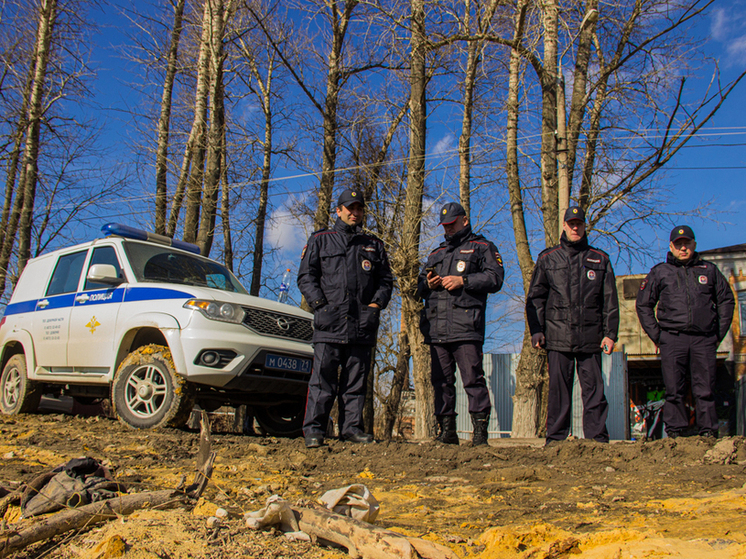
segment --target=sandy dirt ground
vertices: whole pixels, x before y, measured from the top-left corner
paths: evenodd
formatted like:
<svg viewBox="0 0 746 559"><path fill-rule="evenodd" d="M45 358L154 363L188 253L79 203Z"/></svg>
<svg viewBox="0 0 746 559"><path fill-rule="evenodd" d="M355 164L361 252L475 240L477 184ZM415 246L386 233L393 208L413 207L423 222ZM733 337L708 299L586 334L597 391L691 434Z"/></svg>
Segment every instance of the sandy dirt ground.
<svg viewBox="0 0 746 559"><path fill-rule="evenodd" d="M695 559L746 558L746 439L735 437L716 441L695 437L645 442L620 442L604 445L578 439L543 449L541 440L491 440L489 447L446 446L428 442L377 442L368 446L334 441L319 449L306 449L302 439L280 439L215 432L214 448L217 456L213 478L196 508L144 512L34 545L16 554L13 558L234 558L347 557L346 552L288 540L277 530L253 531L246 529L242 514L260 509L275 493L294 503L313 501L327 490L363 482L382 504L375 524L404 534L417 536L449 546L459 558L510 559L685 557ZM132 492L175 488L182 474L192 475L200 434L191 430L134 431L111 419L51 413L0 417L0 485L9 489L75 457L90 456L108 464L114 476ZM229 510L230 517L219 529L208 528L207 519L219 507ZM5 513L5 531L26 525L13 506Z"/></svg>

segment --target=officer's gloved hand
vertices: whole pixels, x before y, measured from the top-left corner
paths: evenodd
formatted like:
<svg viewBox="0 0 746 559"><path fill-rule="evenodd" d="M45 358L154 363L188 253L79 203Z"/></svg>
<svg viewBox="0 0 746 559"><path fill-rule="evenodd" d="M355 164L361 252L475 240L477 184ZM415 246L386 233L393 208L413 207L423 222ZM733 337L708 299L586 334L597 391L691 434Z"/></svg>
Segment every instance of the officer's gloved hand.
<svg viewBox="0 0 746 559"><path fill-rule="evenodd" d="M546 341L543 333L537 333L533 335L532 336L531 341L532 347L537 348L544 347Z"/></svg>

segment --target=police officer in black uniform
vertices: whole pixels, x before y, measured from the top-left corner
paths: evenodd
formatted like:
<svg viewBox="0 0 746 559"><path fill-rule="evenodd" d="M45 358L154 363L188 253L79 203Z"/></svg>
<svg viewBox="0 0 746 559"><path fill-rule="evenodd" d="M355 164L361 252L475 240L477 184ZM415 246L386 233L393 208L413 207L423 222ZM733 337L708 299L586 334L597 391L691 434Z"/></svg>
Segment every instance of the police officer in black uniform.
<svg viewBox="0 0 746 559"><path fill-rule="evenodd" d="M700 436L717 437L718 422L714 399L716 372L716 350L730 328L735 304L734 297L728 281L713 263L701 259L696 250L695 234L689 226L679 225L671 231L669 249L666 261L653 267L641 285L636 302L637 313L643 329L660 350L661 367L666 393L663 415L667 436L676 438L689 424L689 417L684 402L685 375L690 369L692 394L695 400L696 420ZM654 310L657 303L657 317Z"/></svg>
<svg viewBox="0 0 746 559"><path fill-rule="evenodd" d="M314 311L314 363L308 391L303 431L307 448L322 446L334 400L338 397L339 425L341 439L359 443L369 443L373 440L371 435L363 433L362 415L366 391L366 379L371 359L371 351L376 342L381 310L387 306L391 297L393 278L383 243L376 237L362 231L364 201L362 192L346 188L338 199L337 220L331 229L323 229L312 234L303 250L297 283L301 292Z"/></svg>
<svg viewBox="0 0 746 559"><path fill-rule="evenodd" d="M617 338L619 322L618 300L614 273L607 254L589 245L585 230L585 215L582 209L576 206L566 210L560 244L544 250L537 259L526 300L526 313L533 347L546 347L548 355L549 387L546 444L563 440L568 436L571 422L572 388L576 368L581 387L584 410L583 425L585 438L608 443L609 437L606 425L608 410L601 367L601 351L610 354Z"/></svg>
<svg viewBox="0 0 746 559"><path fill-rule="evenodd" d="M432 365L431 377L434 389L435 413L441 431L435 440L447 444L459 444L456 428L455 395L455 368L457 363L469 402L469 410L474 428L472 442L474 446L487 444L491 405L482 365L482 348L485 332L485 310L488 294L497 292L502 287L504 272L501 258L495 245L480 235L473 233L463 207L457 203L447 203L440 212L440 221L444 228L445 241L431 253L418 279L418 294L425 299L420 326L426 343L430 344Z"/></svg>

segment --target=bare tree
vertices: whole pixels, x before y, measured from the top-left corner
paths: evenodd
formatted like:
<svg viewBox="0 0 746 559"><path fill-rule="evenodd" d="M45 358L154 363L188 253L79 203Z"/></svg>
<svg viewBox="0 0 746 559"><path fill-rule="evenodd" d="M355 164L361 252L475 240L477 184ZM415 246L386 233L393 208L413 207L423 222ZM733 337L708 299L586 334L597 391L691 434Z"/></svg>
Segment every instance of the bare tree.
<svg viewBox="0 0 746 559"><path fill-rule="evenodd" d="M178 0L174 6L174 14L169 47L167 52L165 76L163 82L163 87L158 126L158 136L156 154L155 232L162 235L166 235L167 199L168 155L174 83L177 72L177 68L179 44L183 27L183 14L186 0Z"/></svg>
<svg viewBox="0 0 746 559"><path fill-rule="evenodd" d="M277 95L273 89L275 77L281 64L277 52L272 45L283 48L286 37L286 31L282 25L274 24L262 10L262 6L254 6L250 9L255 14L263 13L262 18L266 30L273 29L271 43L263 33L261 38L253 38L252 43L247 42L243 37L238 37L239 54L248 66L248 75L239 71L238 74L241 79L249 83L249 89L255 96L263 116L263 136L260 141L262 149L261 176L259 183L258 205L254 225L254 235L253 258L250 293L258 296L261 288L265 232L269 199L269 188L273 165L272 159L275 149L273 134L275 125L274 101Z"/></svg>
<svg viewBox="0 0 746 559"><path fill-rule="evenodd" d="M532 168L520 163L519 121L520 91L531 92L522 68L524 63L534 71L539 91L538 109L541 115L540 148L541 219L546 247L556 243L561 220L560 207L565 207L575 190L578 203L588 212L589 231L603 232L619 243L623 229L639 219L655 219L660 198L649 180L709 121L746 73L689 104L684 101L683 77L677 84L671 74L687 70L683 47L690 42L685 33L686 26L700 16L712 2L695 0L664 4L655 0L638 0L630 5L604 6L604 14L596 2L561 6L553 0L545 0L531 28L531 2L519 1L514 20L514 34L511 41L496 40L511 47L509 94L507 108L507 156L508 184L516 247L525 290L535 265L530 250L524 195ZM513 436L534 436L540 431L543 403L543 353L531 349L526 331L517 376ZM574 70L569 115L565 113L563 90L559 63L565 53L574 55ZM534 48L541 36L542 50ZM640 137L640 141L630 142L629 137ZM623 131L624 141L616 138Z"/></svg>

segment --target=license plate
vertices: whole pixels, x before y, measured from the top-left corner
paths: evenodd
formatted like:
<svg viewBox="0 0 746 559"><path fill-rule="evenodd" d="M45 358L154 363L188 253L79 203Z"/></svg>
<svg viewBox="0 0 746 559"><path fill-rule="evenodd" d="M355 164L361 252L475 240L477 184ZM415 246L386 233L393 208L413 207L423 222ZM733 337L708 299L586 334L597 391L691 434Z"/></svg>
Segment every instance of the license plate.
<svg viewBox="0 0 746 559"><path fill-rule="evenodd" d="M291 371L296 372L311 373L312 365L312 360L308 359L267 354L265 358L265 367L273 369Z"/></svg>

